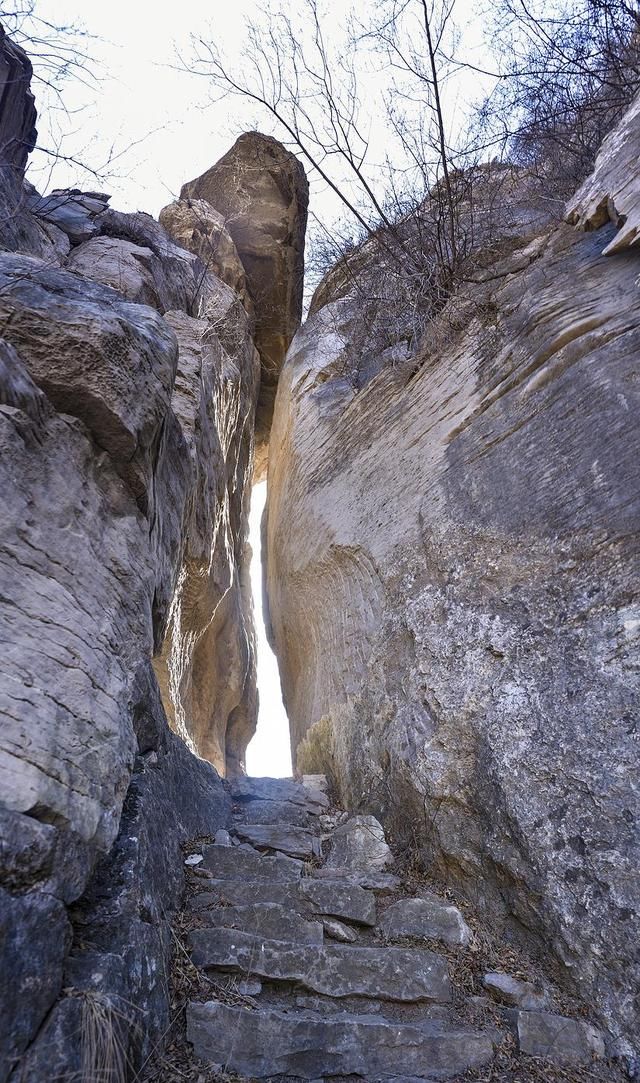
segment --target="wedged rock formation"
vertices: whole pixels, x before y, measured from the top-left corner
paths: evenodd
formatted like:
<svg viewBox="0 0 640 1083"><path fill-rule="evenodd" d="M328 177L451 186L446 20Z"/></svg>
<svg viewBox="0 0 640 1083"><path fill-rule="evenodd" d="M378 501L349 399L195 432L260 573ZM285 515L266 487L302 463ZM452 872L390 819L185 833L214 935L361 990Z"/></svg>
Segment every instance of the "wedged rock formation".
<svg viewBox="0 0 640 1083"><path fill-rule="evenodd" d="M640 508L637 461L640 403L637 370L640 345L639 254L601 214L586 233L565 224L509 241L504 258L473 273L426 330L419 347L407 350L407 328L384 313L363 327L365 274L335 300L329 289L292 344L278 390L270 450L267 538L267 587L272 630L299 769L331 773L347 808L375 814L416 848L426 866L456 882L512 933L531 940L555 962L557 973L598 1010L614 1035L637 1038L638 938L640 934L638 747L638 531ZM610 194L620 217L632 221L640 184L637 140L623 124L571 213Z"/></svg>
<svg viewBox="0 0 640 1083"><path fill-rule="evenodd" d="M247 288L255 309L256 320L255 341L261 360L261 383L256 422L256 477L262 476L266 467L266 454L277 383L287 349L301 320L304 270L304 246L308 199L308 184L302 164L274 138L256 132L242 134L228 153L201 176L183 186L180 197L198 213L200 201L205 201L223 216L224 226L233 240L246 274Z"/></svg>

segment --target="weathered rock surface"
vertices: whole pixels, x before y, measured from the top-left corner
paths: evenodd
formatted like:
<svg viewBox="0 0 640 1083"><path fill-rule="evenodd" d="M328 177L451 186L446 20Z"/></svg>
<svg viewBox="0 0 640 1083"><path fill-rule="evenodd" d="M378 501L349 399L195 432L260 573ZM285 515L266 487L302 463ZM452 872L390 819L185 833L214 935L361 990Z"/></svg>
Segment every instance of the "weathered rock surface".
<svg viewBox="0 0 640 1083"><path fill-rule="evenodd" d="M544 990L536 987L533 983L523 981L505 973L499 972L489 972L483 976L483 986L493 998L505 1004L519 1007L524 1010L537 1010L547 1008L549 999Z"/></svg>
<svg viewBox="0 0 640 1083"><path fill-rule="evenodd" d="M228 287L218 282L216 292L209 295L207 320L198 320L176 311L165 317L179 341L179 359L171 404L189 453L192 484L185 503L181 565L167 613L167 626L156 669L172 727L197 753L212 762L220 772L233 776L243 769L245 749L255 729L257 709L253 616L248 580L248 514L252 465L253 423L258 377L255 351L250 337L248 320L240 302ZM165 499L172 501L171 489Z"/></svg>
<svg viewBox="0 0 640 1083"><path fill-rule="evenodd" d="M207 911L207 924L231 930L235 929L253 936L274 940L284 940L301 945L321 946L323 942L323 926L318 922L307 921L291 911L285 906L274 903L259 902L249 905L227 906Z"/></svg>
<svg viewBox="0 0 640 1083"><path fill-rule="evenodd" d="M347 808L376 814L420 850L425 863L465 888L495 921L507 915L522 937L533 937L556 961L558 975L590 1000L619 1033L637 1036L639 1023L633 1000L639 977L635 948L640 932L637 752L640 608L636 570L640 505L637 468L640 323L637 245L604 258L601 252L622 235L609 223L587 234L563 225L517 241L519 248L462 288L410 350L410 314L398 326L380 309L375 338L357 289L318 308L293 342L279 384L270 451L267 545L269 614L299 770L330 774ZM631 141L606 192L623 191L628 214L640 181L638 147Z"/></svg>
<svg viewBox="0 0 640 1083"><path fill-rule="evenodd" d="M255 132L241 135L229 152L202 176L183 185L180 201L206 201L222 214L224 226L233 240L245 271L248 291L254 305L256 319L255 342L261 358L261 384L256 423L256 476L263 474L277 382L286 352L301 319L304 264L304 244L308 198L308 185L302 164L274 138Z"/></svg>
<svg viewBox="0 0 640 1083"><path fill-rule="evenodd" d="M301 881L300 890L302 895L318 912L335 916L366 925L374 925L376 920L375 896L360 886L331 880L323 881L308 878Z"/></svg>
<svg viewBox="0 0 640 1083"><path fill-rule="evenodd" d="M266 855L254 850L237 847L231 848L209 846L204 849L202 867L210 872L217 878L256 880L264 880L278 882L289 882L301 877L302 862L285 856Z"/></svg>
<svg viewBox="0 0 640 1083"><path fill-rule="evenodd" d="M403 1002L427 1000L445 1003L451 1000L451 989L445 959L432 952L407 949L326 945L322 948L304 946L256 937L242 932L222 929L196 929L188 936L195 965L205 969L212 967L249 974L275 981L295 982L317 993L333 997L359 996Z"/></svg>
<svg viewBox="0 0 640 1083"><path fill-rule="evenodd" d="M0 317L0 485L4 500L0 534L0 639L2 651L0 762L0 920L2 927L0 1078L36 1082L101 1074L82 1048L83 1019L97 1005L113 1023L134 1071L168 1027L170 922L181 896L185 866L181 847L190 837L211 836L228 823L231 802L215 770L189 751L186 743L230 774L240 771L256 715L254 648L246 546L248 506L253 472L254 418L260 371L250 318L240 296L193 252L179 247L149 215L113 212L104 194L60 191L41 197L20 175L33 117L26 83L28 65L10 51L0 77L14 74L0 97ZM164 707L184 741L169 733ZM308 796L300 808L316 808Z"/></svg>
<svg viewBox="0 0 640 1083"><path fill-rule="evenodd" d="M232 238L225 226L224 217L204 199L188 199L173 202L160 211L159 222L178 245L198 256L204 268L212 272L240 296L249 313L253 313L253 306L247 290L245 271Z"/></svg>
<svg viewBox="0 0 640 1083"><path fill-rule="evenodd" d="M344 824L336 828L330 836L325 866L327 870L333 870L348 874L356 873L374 874L387 868L393 861L393 856L385 839L383 827L373 816L357 816L351 818Z"/></svg>
<svg viewBox="0 0 640 1083"><path fill-rule="evenodd" d="M207 909L212 906L243 905L253 903L275 903L304 914L329 915L372 927L376 921L376 908L374 894L359 887L339 882L324 882L310 878L282 880L256 880L236 878L235 867L231 861L232 879L212 879L206 882L206 890L193 897L191 904L194 910Z"/></svg>
<svg viewBox="0 0 640 1083"><path fill-rule="evenodd" d="M189 1005L188 1034L197 1054L205 1058L232 1061L236 1069L253 1078L289 1075L304 1079L317 1079L319 1074L362 1077L373 1083L381 1079L389 1080L398 1070L420 1072L419 1079L447 1079L492 1060L492 1044L487 1036L439 1025L399 1026L375 1017L342 1015L326 1019L308 1012L294 1016L281 1012L253 1012L210 1002Z"/></svg>
<svg viewBox="0 0 640 1083"><path fill-rule="evenodd" d="M380 930L390 939L409 937L439 940L448 945L463 947L467 946L471 938L471 932L458 908L431 898L402 899L388 907L380 921Z"/></svg>
<svg viewBox="0 0 640 1083"><path fill-rule="evenodd" d="M4 29L0 27L0 155L10 167L21 173L26 165L28 155L33 148L37 137L35 100L30 88L32 73L32 66L27 54L6 35Z"/></svg>
<svg viewBox="0 0 640 1083"><path fill-rule="evenodd" d="M301 806L311 813L318 813L329 807L329 800L321 790L311 790L299 783L285 779L253 778L244 777L234 780L231 785L231 796L236 801L244 802L263 801L288 802Z"/></svg>
<svg viewBox="0 0 640 1083"><path fill-rule="evenodd" d="M600 1034L590 1025L580 1021L545 1012L529 1011L518 1011L516 1023L519 1047L521 1051L530 1055L562 1063L588 1063L596 1056L604 1056L604 1043Z"/></svg>
<svg viewBox="0 0 640 1083"><path fill-rule="evenodd" d="M610 255L636 244L640 239L640 187L637 176L637 157L640 144L640 93L631 106L604 141L597 157L593 172L568 203L566 210L568 221L582 229L591 230L598 229L609 220L618 227L618 234L604 246L603 254Z"/></svg>
<svg viewBox="0 0 640 1083"><path fill-rule="evenodd" d="M304 805L295 804L290 802L280 802L256 800L235 803L236 817L239 823L249 825L269 825L275 823L289 824L297 827L308 828L312 820L312 816Z"/></svg>
<svg viewBox="0 0 640 1083"><path fill-rule="evenodd" d="M239 825L235 828L237 836L259 849L274 849L295 858L308 859L312 857L314 850L313 844L314 836L307 829L285 825L273 824L269 825Z"/></svg>

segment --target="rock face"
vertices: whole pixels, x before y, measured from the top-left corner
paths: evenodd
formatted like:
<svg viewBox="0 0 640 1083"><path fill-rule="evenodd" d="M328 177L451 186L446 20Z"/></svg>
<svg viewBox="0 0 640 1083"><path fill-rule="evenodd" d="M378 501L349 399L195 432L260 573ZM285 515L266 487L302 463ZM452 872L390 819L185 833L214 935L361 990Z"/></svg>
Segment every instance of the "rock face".
<svg viewBox="0 0 640 1083"><path fill-rule="evenodd" d="M4 29L0 27L0 156L14 169L19 172L23 171L27 161L28 155L33 148L37 137L35 126L36 120L36 109L33 95L30 89L32 66L25 52L7 37Z"/></svg>
<svg viewBox="0 0 640 1083"><path fill-rule="evenodd" d="M202 176L183 185L180 201L189 201L196 217L202 200L222 214L224 226L234 242L246 274L247 288L255 308L256 320L255 341L261 360L261 383L256 425L257 477L263 473L276 387L286 352L301 319L304 264L304 244L308 199L308 185L302 164L276 140L254 131L241 136L227 154Z"/></svg>
<svg viewBox="0 0 640 1083"><path fill-rule="evenodd" d="M381 339L369 334L358 289L325 301L294 339L279 385L270 450L267 546L269 616L300 770L329 772L348 808L375 814L419 849L424 863L458 883L492 915L548 951L563 979L591 999L616 1034L637 1035L638 942L640 915L637 761L638 697L638 443L639 255L601 215L586 234L566 224L509 240L510 254L477 272L428 326L421 343L407 352L407 326L381 320ZM637 138L631 147L621 138L597 167L590 188L611 195L620 218L632 219L640 185Z"/></svg>
<svg viewBox="0 0 640 1083"><path fill-rule="evenodd" d="M213 835L228 824L231 801L219 774L239 774L256 718L255 656L246 544L260 366L242 268L230 237L213 222L226 246L219 263L206 262L182 218L177 243L149 215L114 212L106 195L71 191L40 196L21 176L35 116L28 86L29 61L0 37L0 485L4 500L0 528L0 639L2 646L0 774L0 1083L99 1077L104 1072L82 1037L91 1021L115 1032L133 1072L169 1027L170 924L185 882L181 847L188 838Z"/></svg>

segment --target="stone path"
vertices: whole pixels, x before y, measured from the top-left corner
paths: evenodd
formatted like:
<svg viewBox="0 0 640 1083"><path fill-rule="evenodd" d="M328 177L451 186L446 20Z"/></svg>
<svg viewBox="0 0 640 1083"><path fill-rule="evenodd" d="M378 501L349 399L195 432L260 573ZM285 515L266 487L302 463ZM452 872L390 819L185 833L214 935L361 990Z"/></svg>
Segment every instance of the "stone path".
<svg viewBox="0 0 640 1083"><path fill-rule="evenodd" d="M244 779L232 784L235 823L232 832L219 832L214 843L186 857L199 890L188 899L189 925L188 945L193 963L208 977L236 976L237 1004L220 999L194 999L187 1006L187 1036L196 1057L214 1071L252 1080L311 1081L365 1080L369 1083L498 1078L473 1072L493 1064L506 1042L516 1056L541 1058L550 1065L589 1066L605 1052L601 1036L586 1023L554 1012L547 989L498 971L484 975L484 997L464 997L452 979L452 954L472 951L473 934L457 907L427 891L408 898L400 880L390 869L394 860L379 823L371 817L352 817L330 810L323 775L301 781ZM546 1079L546 1074L527 1074L501 1078Z"/></svg>

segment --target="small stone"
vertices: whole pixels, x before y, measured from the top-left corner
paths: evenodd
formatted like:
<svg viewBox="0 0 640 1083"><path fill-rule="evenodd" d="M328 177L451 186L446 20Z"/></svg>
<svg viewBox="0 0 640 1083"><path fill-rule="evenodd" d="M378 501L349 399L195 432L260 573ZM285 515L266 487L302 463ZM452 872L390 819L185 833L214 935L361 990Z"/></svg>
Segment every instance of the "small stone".
<svg viewBox="0 0 640 1083"><path fill-rule="evenodd" d="M239 994L250 997L258 996L262 990L262 983L258 981L245 980L237 983L236 990Z"/></svg>
<svg viewBox="0 0 640 1083"><path fill-rule="evenodd" d="M380 920L380 929L388 938L409 937L440 940L450 946L467 946L471 938L471 932L458 909L433 897L427 898L417 898L401 900L389 907Z"/></svg>
<svg viewBox="0 0 640 1083"><path fill-rule="evenodd" d="M355 943L358 939L357 934L354 930L346 926L342 923L334 919L324 919L322 922L325 934L332 939L342 943Z"/></svg>
<svg viewBox="0 0 640 1083"><path fill-rule="evenodd" d="M232 845L232 839L230 833L225 829L220 829L215 833L214 840L214 845L228 847Z"/></svg>
<svg viewBox="0 0 640 1083"><path fill-rule="evenodd" d="M532 983L523 981L502 972L487 972L482 979L483 985L494 999L506 1004L518 1007L524 1010L540 1010L546 1008L549 1003L549 996L542 988L538 988Z"/></svg>
<svg viewBox="0 0 640 1083"><path fill-rule="evenodd" d="M198 865L202 863L204 859L202 854L193 854L188 856L185 860L185 865L192 867Z"/></svg>
<svg viewBox="0 0 640 1083"><path fill-rule="evenodd" d="M528 1011L517 1011L516 1024L519 1047L521 1052L560 1063L587 1063L595 1056L602 1057L605 1053L605 1045L601 1034L589 1024L584 1022L546 1012Z"/></svg>

